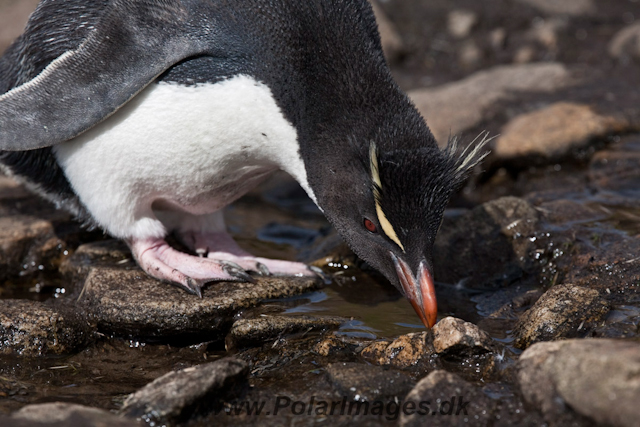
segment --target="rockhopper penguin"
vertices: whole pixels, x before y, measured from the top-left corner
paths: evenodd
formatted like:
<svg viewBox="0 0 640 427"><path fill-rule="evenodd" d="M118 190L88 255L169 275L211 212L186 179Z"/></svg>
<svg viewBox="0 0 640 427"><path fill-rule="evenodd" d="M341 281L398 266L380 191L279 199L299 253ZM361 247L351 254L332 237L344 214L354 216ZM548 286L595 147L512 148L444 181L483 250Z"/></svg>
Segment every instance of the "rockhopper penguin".
<svg viewBox="0 0 640 427"><path fill-rule="evenodd" d="M88 224L98 226L127 242L140 267L153 277L179 285L198 296L206 282L251 280L248 270L263 274L314 275L305 264L258 258L240 249L227 232L221 210L279 168L293 175L359 257L384 274L408 298L426 326L434 326L437 312L432 275L432 248L448 199L478 160L478 147L456 155L455 143L440 151L423 118L393 80L383 55L374 15L367 0L43 0L19 37L0 60L0 160L6 172ZM199 257L178 251L167 245L165 238L171 231Z"/></svg>

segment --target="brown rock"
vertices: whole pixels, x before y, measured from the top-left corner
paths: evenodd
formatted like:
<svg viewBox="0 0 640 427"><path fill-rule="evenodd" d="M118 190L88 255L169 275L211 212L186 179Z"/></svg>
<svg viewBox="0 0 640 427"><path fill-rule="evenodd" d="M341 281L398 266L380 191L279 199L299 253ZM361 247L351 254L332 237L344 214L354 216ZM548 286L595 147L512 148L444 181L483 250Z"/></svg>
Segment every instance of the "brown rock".
<svg viewBox="0 0 640 427"><path fill-rule="evenodd" d="M563 65L556 63L501 66L478 72L463 80L438 87L410 91L409 95L425 118L434 135L441 146L445 145L449 136L461 133L478 125L485 119L490 107L501 101L507 101L518 96L518 92L552 92L573 83L572 75Z"/></svg>
<svg viewBox="0 0 640 427"><path fill-rule="evenodd" d="M433 329L433 344L436 352L441 354L467 356L477 354L481 354L493 352L495 348L493 341L489 335L473 324L453 317L447 317L438 322Z"/></svg>
<svg viewBox="0 0 640 427"><path fill-rule="evenodd" d="M623 426L636 426L640 417L640 407L637 403L640 398L640 384L636 378L640 369L640 344L633 341L602 339L581 339L537 344L533 345L522 354L517 365L517 377L523 397L529 404L542 412L546 422L552 425L568 425L572 423L586 424L585 420L600 425Z"/></svg>
<svg viewBox="0 0 640 427"><path fill-rule="evenodd" d="M390 365L401 368L405 368L417 365L429 358L434 352L430 337L426 331L419 333L412 333L405 335L399 337L387 346L380 360L381 364Z"/></svg>
<svg viewBox="0 0 640 427"><path fill-rule="evenodd" d="M312 351L322 356L326 357L337 354L345 352L350 350L351 346L347 343L335 336L332 335L325 338L314 346Z"/></svg>
<svg viewBox="0 0 640 427"><path fill-rule="evenodd" d="M448 19L447 30L450 35L457 39L463 39L469 36L473 28L478 21L478 17L476 13L472 11L463 9L452 10L448 15Z"/></svg>
<svg viewBox="0 0 640 427"><path fill-rule="evenodd" d="M264 316L252 319L242 319L235 322L226 338L226 344L228 349L262 344L266 341L274 340L286 335L311 332L312 331L324 331L338 328L349 319L334 317L290 316Z"/></svg>
<svg viewBox="0 0 640 427"><path fill-rule="evenodd" d="M555 161L567 156L577 149L586 147L592 140L604 137L609 134L623 131L629 128L629 123L625 120L599 115L586 105L575 104L566 102L560 102L539 110L516 117L504 127L500 137L496 140L493 152L498 158L505 160L533 157L541 158L548 161Z"/></svg>
<svg viewBox="0 0 640 427"><path fill-rule="evenodd" d="M363 358L373 363L378 364L384 364L384 355L387 348L391 343L388 341L376 341L363 349L360 354Z"/></svg>
<svg viewBox="0 0 640 427"><path fill-rule="evenodd" d="M8 300L0 300L0 354L9 355L17 355L25 357L36 357L54 354L68 354L86 345L93 337L93 329L79 314L63 308L53 308L36 301L12 299Z"/></svg>
<svg viewBox="0 0 640 427"><path fill-rule="evenodd" d="M523 314L514 328L515 347L523 349L538 341L547 341L573 337L586 333L593 323L602 319L609 310L608 304L602 299L597 290L579 287L569 284L553 286L528 310Z"/></svg>

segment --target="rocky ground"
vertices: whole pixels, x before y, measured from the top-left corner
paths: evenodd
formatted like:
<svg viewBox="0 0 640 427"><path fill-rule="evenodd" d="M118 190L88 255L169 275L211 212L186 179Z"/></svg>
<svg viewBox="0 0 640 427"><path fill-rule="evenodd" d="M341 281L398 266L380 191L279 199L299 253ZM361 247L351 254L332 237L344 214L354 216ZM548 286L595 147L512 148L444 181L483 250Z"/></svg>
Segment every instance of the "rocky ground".
<svg viewBox="0 0 640 427"><path fill-rule="evenodd" d="M230 208L227 219L239 243L259 255L303 260L324 268L330 281L262 277L256 284L218 284L208 287L202 300L149 279L136 267L126 246L96 231L88 231L5 176L0 181L0 425L32 426L173 425L458 425L598 425L635 426L640 418L638 374L640 367L640 6L639 0L387 0L376 4L385 50L399 83L407 90L442 145L457 133L466 145L484 130L494 137L484 164L452 202L436 242L435 273L440 308L439 321L432 331L423 330L407 301L344 247L320 214L290 181L281 176ZM0 52L17 35L37 1L0 0Z"/></svg>

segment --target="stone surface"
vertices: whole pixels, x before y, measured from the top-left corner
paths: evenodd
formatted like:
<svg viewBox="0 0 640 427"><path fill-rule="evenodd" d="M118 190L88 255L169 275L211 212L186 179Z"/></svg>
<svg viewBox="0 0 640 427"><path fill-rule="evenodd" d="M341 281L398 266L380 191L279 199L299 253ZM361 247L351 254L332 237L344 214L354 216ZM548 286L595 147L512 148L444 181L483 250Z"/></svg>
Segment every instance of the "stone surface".
<svg viewBox="0 0 640 427"><path fill-rule="evenodd" d="M573 151L587 147L593 140L602 139L610 134L623 132L630 129L630 124L626 120L598 114L590 106L564 102L559 102L539 110L523 114L513 119L504 127L493 148L493 154L503 161L519 161L531 162L531 158L547 161L557 161L571 155Z"/></svg>
<svg viewBox="0 0 640 427"><path fill-rule="evenodd" d="M443 354L461 356L466 356L493 352L496 347L488 333L480 329L473 324L454 317L446 317L438 322L433 329L433 343L436 353Z"/></svg>
<svg viewBox="0 0 640 427"><path fill-rule="evenodd" d="M72 427L132 427L136 426L141 427L145 425L143 422L132 419L121 417L104 410L70 403L55 402L40 404L28 405L13 414L6 424L1 424L8 426L12 425L21 426L52 426L61 427L65 426Z"/></svg>
<svg viewBox="0 0 640 427"><path fill-rule="evenodd" d="M261 316L261 317L250 319L242 319L235 322L226 338L226 344L228 349L257 345L288 335L316 331L324 331L339 328L342 323L348 321L348 319L335 317L289 316Z"/></svg>
<svg viewBox="0 0 640 427"><path fill-rule="evenodd" d="M226 336L233 321L233 317L240 309L256 306L261 300L287 297L317 289L321 284L318 280L311 278L257 277L255 283L243 283L221 282L209 284L204 290L202 299L191 295L182 290L151 278L136 267L129 268L106 267L91 267L88 273L78 300L85 308L89 316L103 332L131 336L186 340L194 339L203 340L221 340Z"/></svg>
<svg viewBox="0 0 640 427"><path fill-rule="evenodd" d="M0 217L0 280L35 271L44 264L48 265L47 261L58 254L58 249L64 244L56 236L51 222L35 217L23 215Z"/></svg>
<svg viewBox="0 0 640 427"><path fill-rule="evenodd" d="M463 281L466 286L474 288L493 288L506 286L522 277L524 273L533 273L537 267L532 255L535 250L535 246L531 239L538 230L538 213L532 205L521 199L513 197L504 197L481 205L459 216L445 219L437 236L434 248L434 275L436 280L447 283L456 283Z"/></svg>
<svg viewBox="0 0 640 427"><path fill-rule="evenodd" d="M434 353L431 336L425 331L420 333L412 333L400 336L392 342L382 341L376 342L364 348L361 353L362 357L376 364L383 365L390 365L399 368L407 368L428 363L430 358Z"/></svg>
<svg viewBox="0 0 640 427"><path fill-rule="evenodd" d="M640 384L637 379L640 368L640 344L634 341L602 339L574 339L549 343L539 343L532 346L523 353L517 365L517 377L522 395L527 403L543 413L546 422L552 425L566 425L577 422L584 426L584 419L601 425L622 426L636 426L640 417Z"/></svg>
<svg viewBox="0 0 640 427"><path fill-rule="evenodd" d="M609 311L609 306L601 297L597 290L579 287L569 284L561 284L553 287L537 300L533 307L526 311L519 320L513 332L516 347L523 349L538 341L549 341L564 338L570 338L585 334L590 330L594 323L602 319Z"/></svg>
<svg viewBox="0 0 640 427"><path fill-rule="evenodd" d="M314 346L312 350L318 354L322 356L327 357L333 355L345 353L352 352L352 346L348 343L335 336L328 336Z"/></svg>
<svg viewBox="0 0 640 427"><path fill-rule="evenodd" d="M93 338L94 329L81 315L69 309L53 308L37 301L9 299L11 300L0 300L0 354L7 355L16 355L24 357L37 357L45 355L53 355L68 354L88 344Z"/></svg>
<svg viewBox="0 0 640 427"><path fill-rule="evenodd" d="M573 81L571 74L563 65L555 63L501 66L478 72L462 80L437 87L410 91L409 95L425 118L434 135L441 146L445 145L449 135L456 135L476 126L486 119L491 107L499 102L516 98L521 92L551 92L570 85Z"/></svg>
<svg viewBox="0 0 640 427"><path fill-rule="evenodd" d="M556 0L516 0L522 3L531 6L549 15L559 15L578 16L594 14L597 10L594 0L564 0L560 1Z"/></svg>
<svg viewBox="0 0 640 427"><path fill-rule="evenodd" d="M248 374L248 366L242 361L231 358L225 358L214 362L191 367L164 375L128 397L119 413L128 417L142 419L147 422L175 424L192 418L199 414L205 414L219 407L225 398L233 398L245 387Z"/></svg>
<svg viewBox="0 0 640 427"><path fill-rule="evenodd" d="M416 426L464 426L468 425L479 426L492 425L492 412L497 403L486 395L477 387L465 381L455 374L440 370L436 370L421 380L407 396L405 402L414 402L417 410L414 414L407 414L404 410L401 416L399 425L403 427ZM422 413L419 413L421 402L429 402L423 405Z"/></svg>
<svg viewBox="0 0 640 427"><path fill-rule="evenodd" d="M336 389L340 396L347 396L349 399L357 401L372 401L388 397L402 399L415 385L411 378L402 372L387 370L379 366L374 366L357 363L344 362L331 364L326 369L327 375L329 380Z"/></svg>
<svg viewBox="0 0 640 427"><path fill-rule="evenodd" d="M611 56L621 61L640 60L640 23L635 23L620 30L612 39L608 47L608 51Z"/></svg>

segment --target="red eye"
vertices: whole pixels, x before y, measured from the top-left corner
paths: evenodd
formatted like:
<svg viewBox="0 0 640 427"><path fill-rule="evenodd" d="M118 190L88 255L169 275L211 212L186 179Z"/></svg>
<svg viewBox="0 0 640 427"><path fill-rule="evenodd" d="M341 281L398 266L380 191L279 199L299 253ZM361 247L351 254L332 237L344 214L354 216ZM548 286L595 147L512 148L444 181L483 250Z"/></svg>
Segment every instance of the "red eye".
<svg viewBox="0 0 640 427"><path fill-rule="evenodd" d="M377 228L375 224L370 220L365 218L364 221L364 225L367 230L372 233L377 233Z"/></svg>

